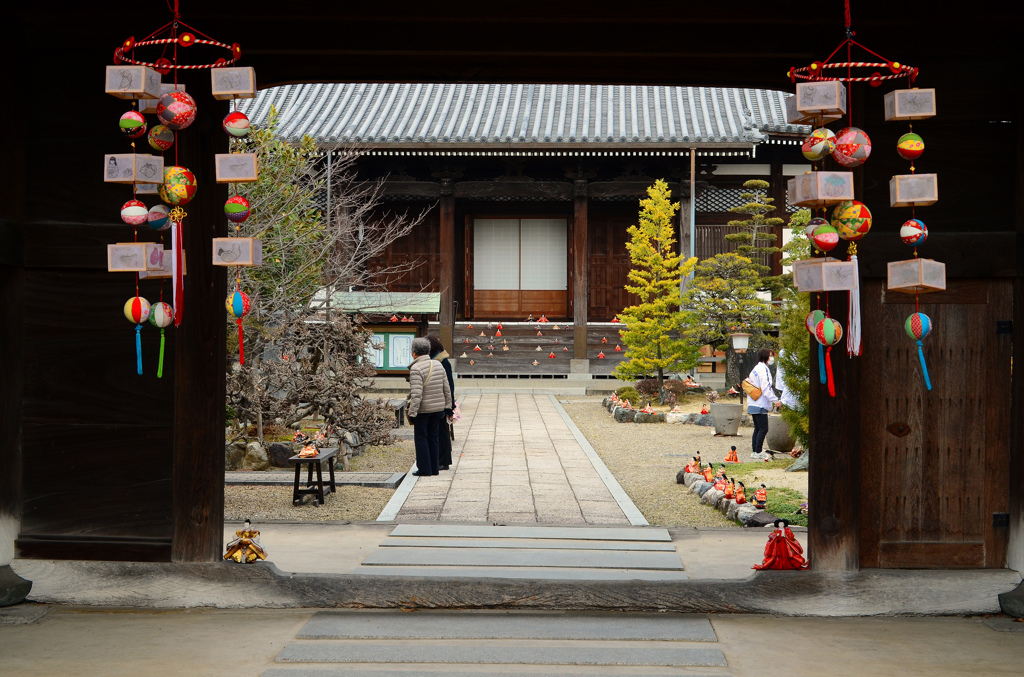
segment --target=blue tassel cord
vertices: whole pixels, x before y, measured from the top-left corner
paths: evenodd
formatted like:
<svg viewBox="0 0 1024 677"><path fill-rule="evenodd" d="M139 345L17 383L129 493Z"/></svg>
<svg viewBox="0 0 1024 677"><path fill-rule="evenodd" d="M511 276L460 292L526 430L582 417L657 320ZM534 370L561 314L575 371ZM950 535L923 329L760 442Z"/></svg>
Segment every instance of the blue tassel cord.
<svg viewBox="0 0 1024 677"><path fill-rule="evenodd" d="M819 375L820 383L824 386L827 382L827 377L825 361L825 350L823 345L819 343L818 346Z"/></svg>
<svg viewBox="0 0 1024 677"><path fill-rule="evenodd" d="M136 341L137 363L137 374L142 376L143 372L141 349L141 336L140 334L142 326L141 324L137 324L135 332L136 332Z"/></svg>
<svg viewBox="0 0 1024 677"><path fill-rule="evenodd" d="M923 376L926 386L929 391L932 389L929 373L927 368L923 351L923 343L920 339L916 341L918 349L918 354Z"/></svg>

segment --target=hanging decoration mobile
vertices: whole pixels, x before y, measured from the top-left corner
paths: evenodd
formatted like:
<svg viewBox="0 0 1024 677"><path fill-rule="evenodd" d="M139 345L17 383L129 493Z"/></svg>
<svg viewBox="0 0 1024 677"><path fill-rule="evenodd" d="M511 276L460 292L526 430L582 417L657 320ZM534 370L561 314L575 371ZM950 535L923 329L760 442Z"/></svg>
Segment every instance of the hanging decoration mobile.
<svg viewBox="0 0 1024 677"><path fill-rule="evenodd" d="M183 315L185 259L183 247L184 207L194 199L200 182L194 173L178 162L178 133L187 130L200 114L194 98L178 80L180 72L210 70L212 94L215 99L252 98L256 93L254 69L235 66L241 55L240 45L220 42L181 21L178 0L174 0L171 20L139 41L130 36L114 50L114 64L106 68L105 92L131 103L132 108L121 116L118 127L130 142L130 152L109 154L104 157L104 182L130 184L133 198L122 205L120 218L135 229L133 241L108 245L108 271L136 273L136 293L124 306L124 315L136 325L137 373L142 375L141 330L146 319L161 332L157 378L162 378L166 327L181 325ZM242 113L230 113L223 126L233 138L247 134L249 122ZM215 60L204 63L185 62L178 54L194 47L220 52ZM159 279L159 302L152 304L139 295L139 279ZM231 180L255 180L255 156L244 160L240 169L236 162L223 171L244 172L246 177ZM243 221L249 215L249 203L242 197L228 215L233 221ZM146 224L159 236L159 242L139 241L138 226ZM163 301L163 279L172 280L173 305ZM156 194L164 202L148 208L138 195ZM155 154L138 152L136 140L148 146ZM222 182L221 157L217 156L217 182ZM170 235L170 250L164 251L164 232ZM147 122L146 114L156 115L152 125ZM161 77L173 74L170 82L163 82ZM162 154L173 149L173 159ZM245 313L251 307L246 296ZM218 246L214 241L215 264Z"/></svg>
<svg viewBox="0 0 1024 677"><path fill-rule="evenodd" d="M793 124L811 124L813 130L803 143L800 152L813 164L812 171L789 180L789 204L818 210L804 230L820 255L793 264L794 283L801 292L818 292L818 308L807 316L807 328L819 341L819 370L822 384L828 384L830 395L835 396L828 353L843 335L842 326L828 315L828 292L848 291L847 353L851 358L862 353L859 276L856 243L869 233L873 220L870 208L855 198L852 169L864 165L872 153L872 143L868 133L852 124L853 83L866 83L874 88L889 80L905 80L912 88L919 74L918 68L885 58L856 41L851 21L850 2L845 0L845 38L826 59L788 70L787 77L796 87L796 95L787 100L787 120ZM916 248L928 238L928 228L912 214L899 233L904 242L915 248L914 261L889 263L889 291L917 292L945 289L944 264L917 258ZM910 88L893 90L884 96L885 120L917 120L935 115L934 90ZM897 176L890 181L890 205L895 207L931 204L938 198L935 175L915 174L911 163L911 175ZM922 155L925 141L911 129L897 141L897 152L912 163ZM827 255L842 239L848 241L846 262ZM922 338L930 331L931 321L918 311L913 327L925 326ZM846 127L834 132L825 125L847 117ZM853 48L865 51L871 60L854 61ZM826 171L822 163L829 158L844 171ZM845 61L832 61L845 47ZM907 332L921 344L911 331L911 319L907 320ZM825 293L825 310L821 309L821 293ZM826 217L825 208L833 208L830 219Z"/></svg>

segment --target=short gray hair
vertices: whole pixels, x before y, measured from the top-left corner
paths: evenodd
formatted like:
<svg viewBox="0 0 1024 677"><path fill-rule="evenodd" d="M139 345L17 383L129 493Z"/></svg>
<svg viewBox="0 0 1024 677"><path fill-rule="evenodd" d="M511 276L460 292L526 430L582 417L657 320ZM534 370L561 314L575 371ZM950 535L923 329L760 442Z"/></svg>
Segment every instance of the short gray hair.
<svg viewBox="0 0 1024 677"><path fill-rule="evenodd" d="M418 337L413 340L411 344L411 352L416 355L425 355L429 356L431 347L428 339L422 337Z"/></svg>

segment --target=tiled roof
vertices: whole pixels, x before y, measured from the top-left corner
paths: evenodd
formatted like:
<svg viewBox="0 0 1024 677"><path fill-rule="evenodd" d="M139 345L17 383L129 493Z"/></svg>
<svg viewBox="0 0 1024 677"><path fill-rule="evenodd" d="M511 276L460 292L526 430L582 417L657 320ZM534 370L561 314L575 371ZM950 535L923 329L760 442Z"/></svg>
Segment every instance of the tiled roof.
<svg viewBox="0 0 1024 677"><path fill-rule="evenodd" d="M279 111L279 132L288 140L310 135L325 143L373 145L391 147L431 144L467 145L506 144L539 147L647 144L755 144L764 141L767 133L809 133L810 127L786 124L784 92L766 90L731 88L603 85L419 84L360 83L287 85L261 90L255 99L237 101L237 108L247 114L254 124L264 124L272 105Z"/></svg>

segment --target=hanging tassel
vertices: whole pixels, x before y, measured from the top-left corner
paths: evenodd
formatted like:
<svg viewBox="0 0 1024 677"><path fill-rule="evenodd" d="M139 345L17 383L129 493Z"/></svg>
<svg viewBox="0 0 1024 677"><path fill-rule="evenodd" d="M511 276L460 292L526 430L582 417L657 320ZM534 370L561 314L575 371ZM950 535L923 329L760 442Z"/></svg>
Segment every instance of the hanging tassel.
<svg viewBox="0 0 1024 677"><path fill-rule="evenodd" d="M245 362L244 351L244 341L243 343L244 335L242 322L242 318L237 318L236 323L238 328L239 350L239 363L243 366Z"/></svg>
<svg viewBox="0 0 1024 677"><path fill-rule="evenodd" d="M158 366L157 378L162 378L164 360L165 338L165 332L164 328L160 328L160 344Z"/></svg>
<svg viewBox="0 0 1024 677"><path fill-rule="evenodd" d="M825 362L825 349L823 345L819 343L818 345L819 379L821 384L824 385L827 383L826 367Z"/></svg>
<svg viewBox="0 0 1024 677"><path fill-rule="evenodd" d="M826 351L826 355L825 359L826 361L827 383L829 395L835 398L835 391L832 368L830 356L832 346L829 346Z"/></svg>
<svg viewBox="0 0 1024 677"><path fill-rule="evenodd" d="M175 222L171 230L172 248L172 275L174 318L174 325L179 326L182 320L183 314L183 264L182 243L181 222Z"/></svg>
<svg viewBox="0 0 1024 677"><path fill-rule="evenodd" d="M142 325L135 325L135 359L136 369L140 377L142 374Z"/></svg>
<svg viewBox="0 0 1024 677"><path fill-rule="evenodd" d="M847 348L848 356L860 356L862 352L862 344L861 307L859 291L859 268L856 254L850 255L850 261L854 263L854 289L849 291L849 309L847 329Z"/></svg>
<svg viewBox="0 0 1024 677"><path fill-rule="evenodd" d="M918 354L924 380L928 390L932 389L929 373L927 368L923 351L923 343L920 339L916 341L918 349Z"/></svg>

